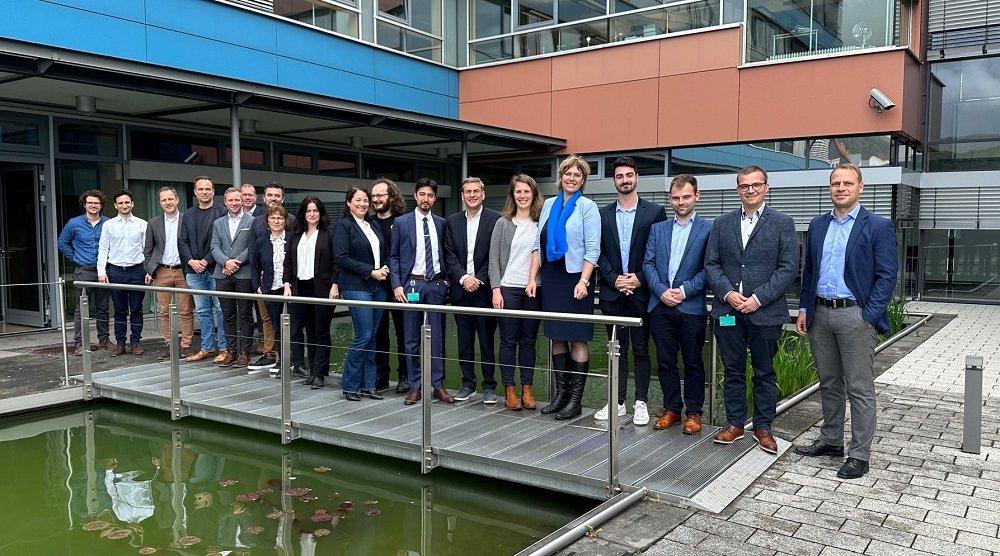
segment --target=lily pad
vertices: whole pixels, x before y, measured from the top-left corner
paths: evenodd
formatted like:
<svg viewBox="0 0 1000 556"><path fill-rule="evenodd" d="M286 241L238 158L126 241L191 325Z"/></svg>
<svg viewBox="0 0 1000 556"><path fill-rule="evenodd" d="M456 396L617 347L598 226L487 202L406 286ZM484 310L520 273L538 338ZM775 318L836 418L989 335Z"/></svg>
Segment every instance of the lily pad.
<svg viewBox="0 0 1000 556"><path fill-rule="evenodd" d="M341 493L337 492L333 492L328 495L328 498L333 499L335 499L339 497Z"/></svg>
<svg viewBox="0 0 1000 556"><path fill-rule="evenodd" d="M145 555L152 554L158 551L157 550L157 549L153 547L143 547L138 550L139 554Z"/></svg>
<svg viewBox="0 0 1000 556"><path fill-rule="evenodd" d="M300 497L299 496L299 500L306 503L314 501L318 498L317 497L310 495L304 495Z"/></svg>
<svg viewBox="0 0 1000 556"><path fill-rule="evenodd" d="M108 534L106 538L117 540L126 538L131 535L131 531L127 529L116 529Z"/></svg>
<svg viewBox="0 0 1000 556"><path fill-rule="evenodd" d="M373 505L378 504L378 501L373 499L369 499L371 500L367 500L363 503L366 505Z"/></svg>
<svg viewBox="0 0 1000 556"><path fill-rule="evenodd" d="M317 537L321 537L329 535L332 532L328 529L324 528L319 528L321 529L316 529L313 533L313 535Z"/></svg>
<svg viewBox="0 0 1000 556"><path fill-rule="evenodd" d="M231 486L236 484L239 482L236 480L223 480L219 482L219 485L224 487L229 486Z"/></svg>
<svg viewBox="0 0 1000 556"><path fill-rule="evenodd" d="M253 526L245 529L244 531L248 534L252 535L256 535L264 531L264 527L260 526Z"/></svg>
<svg viewBox="0 0 1000 556"><path fill-rule="evenodd" d="M317 513L311 516L311 521L317 523L321 522L330 521L333 517L332 515L324 512L325 513Z"/></svg>
<svg viewBox="0 0 1000 556"><path fill-rule="evenodd" d="M380 510L376 509L369 509L364 512L365 515L370 516L380 515Z"/></svg>
<svg viewBox="0 0 1000 556"><path fill-rule="evenodd" d="M86 531L97 531L102 530L108 528L111 524L105 521L96 520L87 523L82 526L82 529Z"/></svg>
<svg viewBox="0 0 1000 556"><path fill-rule="evenodd" d="M355 504L351 501L344 501L346 502L342 502L338 508L338 509L342 510L346 510L351 508Z"/></svg>
<svg viewBox="0 0 1000 556"><path fill-rule="evenodd" d="M269 512L265 517L269 519L278 519L284 516L285 512L281 510L274 510L276 511Z"/></svg>
<svg viewBox="0 0 1000 556"><path fill-rule="evenodd" d="M182 546L191 546L199 543L203 540L199 537L195 536L187 536L180 538L177 542Z"/></svg>
<svg viewBox="0 0 1000 556"><path fill-rule="evenodd" d="M273 490L268 488L262 488L257 491L257 494L262 495L272 494Z"/></svg>
<svg viewBox="0 0 1000 556"><path fill-rule="evenodd" d="M292 488L287 490L288 494L293 497L297 497L305 495L312 491L310 488L302 487Z"/></svg>
<svg viewBox="0 0 1000 556"><path fill-rule="evenodd" d="M327 472L331 470L332 469L326 466L320 466L313 469L317 472L323 473Z"/></svg>
<svg viewBox="0 0 1000 556"><path fill-rule="evenodd" d="M238 495L234 498L240 502L250 502L258 500L261 496L256 493L249 493L245 494Z"/></svg>

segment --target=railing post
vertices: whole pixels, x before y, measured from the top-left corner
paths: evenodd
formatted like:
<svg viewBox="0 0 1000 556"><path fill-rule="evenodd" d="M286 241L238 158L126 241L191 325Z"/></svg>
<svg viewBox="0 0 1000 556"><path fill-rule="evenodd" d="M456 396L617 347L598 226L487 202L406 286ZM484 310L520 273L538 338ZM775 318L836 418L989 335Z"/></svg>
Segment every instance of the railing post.
<svg viewBox="0 0 1000 556"><path fill-rule="evenodd" d="M964 426L962 451L966 453L980 454L982 441L982 410L983 404L982 393L983 357L976 355L966 355L965 372Z"/></svg>
<svg viewBox="0 0 1000 556"><path fill-rule="evenodd" d="M69 375L69 360L65 316L65 279L60 277L57 283L57 309L60 326L63 350L64 372L63 386L69 386L70 382Z"/></svg>
<svg viewBox="0 0 1000 556"><path fill-rule="evenodd" d="M618 374L620 362L620 347L617 337L618 326L614 324L611 328L612 333L608 343L608 377L609 441L608 492L610 498L620 493L619 476L619 418L617 409Z"/></svg>
<svg viewBox="0 0 1000 556"><path fill-rule="evenodd" d="M291 406L291 390L290 383L291 379L290 358L290 317L288 313L288 303L284 303L281 316L280 329L279 363L280 367L281 393L282 444L288 444L298 437L298 431L292 423Z"/></svg>
<svg viewBox="0 0 1000 556"><path fill-rule="evenodd" d="M168 307L168 332L170 356L171 409L171 420L178 420L188 414L187 408L183 406L181 395L181 389L179 367L180 348L179 313L177 303L171 303Z"/></svg>
<svg viewBox="0 0 1000 556"><path fill-rule="evenodd" d="M93 400L92 362L92 353L90 349L90 322L88 297L84 289L82 294L79 299L80 314L81 320L81 337L83 353L82 355L83 361L83 372L84 390L83 394L84 400Z"/></svg>
<svg viewBox="0 0 1000 556"><path fill-rule="evenodd" d="M430 472L436 465L436 458L433 453L432 442L431 412L432 384L431 370L432 364L432 349L431 345L432 331L429 322L429 313L425 311L423 315L423 324L421 328L420 358L421 376L421 472L425 474Z"/></svg>
<svg viewBox="0 0 1000 556"><path fill-rule="evenodd" d="M718 378L717 374L718 346L717 340L714 334L714 324L710 317L709 321L710 349L710 371L709 375L710 379L709 390L709 424L716 427L717 421L717 412Z"/></svg>

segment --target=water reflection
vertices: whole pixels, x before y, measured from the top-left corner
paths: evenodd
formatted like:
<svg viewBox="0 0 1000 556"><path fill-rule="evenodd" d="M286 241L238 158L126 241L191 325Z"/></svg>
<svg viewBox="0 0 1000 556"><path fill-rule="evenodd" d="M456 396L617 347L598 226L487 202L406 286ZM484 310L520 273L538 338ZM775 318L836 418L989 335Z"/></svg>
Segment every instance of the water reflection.
<svg viewBox="0 0 1000 556"><path fill-rule="evenodd" d="M444 470L421 476L416 464L305 442L282 447L275 436L192 419L172 423L164 413L121 405L89 406L0 422L0 473L5 479L0 554L211 554L348 555L513 554L594 506L593 502L540 491L529 497L523 487Z"/></svg>

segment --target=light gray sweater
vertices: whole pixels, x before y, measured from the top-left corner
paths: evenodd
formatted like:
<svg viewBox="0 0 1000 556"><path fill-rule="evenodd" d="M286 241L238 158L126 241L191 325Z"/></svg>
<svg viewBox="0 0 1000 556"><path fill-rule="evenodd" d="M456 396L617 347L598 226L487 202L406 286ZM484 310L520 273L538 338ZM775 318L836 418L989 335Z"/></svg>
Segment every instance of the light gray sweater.
<svg viewBox="0 0 1000 556"><path fill-rule="evenodd" d="M494 287L499 287L510 257L512 241L517 227L510 218L502 217L497 221L491 237L489 267L490 284ZM541 286L540 273L536 273L536 286Z"/></svg>

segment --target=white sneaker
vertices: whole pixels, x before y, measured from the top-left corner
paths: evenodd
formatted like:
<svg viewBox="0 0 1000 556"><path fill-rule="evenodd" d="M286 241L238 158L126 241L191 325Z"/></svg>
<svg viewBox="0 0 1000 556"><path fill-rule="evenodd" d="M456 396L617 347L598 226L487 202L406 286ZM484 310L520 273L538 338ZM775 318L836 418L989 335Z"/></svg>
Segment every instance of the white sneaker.
<svg viewBox="0 0 1000 556"><path fill-rule="evenodd" d="M609 406L607 405L602 408L602 409L595 413L594 418L596 420L608 420L609 416ZM623 404L618 404L617 409L618 416L621 417L625 416L627 414L626 410L626 406L623 402ZM648 421L648 414L647 416L647 423Z"/></svg>
<svg viewBox="0 0 1000 556"><path fill-rule="evenodd" d="M648 424L650 420L646 402L640 401L636 401L634 408L633 424L637 426L644 426Z"/></svg>

